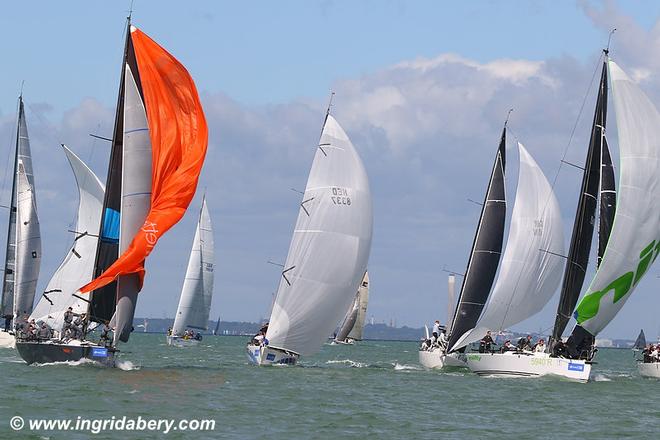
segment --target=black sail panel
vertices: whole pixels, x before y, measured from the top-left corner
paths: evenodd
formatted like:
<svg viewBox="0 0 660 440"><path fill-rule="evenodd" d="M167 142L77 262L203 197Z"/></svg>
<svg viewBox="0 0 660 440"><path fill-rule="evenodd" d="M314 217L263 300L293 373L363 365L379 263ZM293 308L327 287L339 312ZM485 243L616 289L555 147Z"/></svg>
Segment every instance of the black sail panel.
<svg viewBox="0 0 660 440"><path fill-rule="evenodd" d="M603 62L603 66L593 123L580 193L562 285L561 294L553 331L553 341L561 337L575 308L583 285L589 259L595 223L595 216L599 192L599 186L601 170L601 145L604 139L604 135L607 107L607 65Z"/></svg>
<svg viewBox="0 0 660 440"><path fill-rule="evenodd" d="M498 267L501 255L506 214L505 183L505 160L506 126L502 134L485 199L466 272L464 278L453 322L449 331L448 347L452 347L465 332L474 328L489 295Z"/></svg>
<svg viewBox="0 0 660 440"><path fill-rule="evenodd" d="M613 224L616 207L615 173L606 138L607 137L603 137L601 167L601 183L600 200L599 223L599 239L598 260L597 264L599 267L609 239Z"/></svg>
<svg viewBox="0 0 660 440"><path fill-rule="evenodd" d="M122 65L119 90L108 172L106 182L106 187L94 273L94 278L96 278L118 259L121 206L121 190L123 143L124 97L124 71L126 63L130 66L133 72L138 72L136 60L131 41L129 22L124 58ZM117 281L91 292L89 313L91 320L99 322L109 322L114 314L117 300ZM139 85L139 77L135 74L136 81Z"/></svg>

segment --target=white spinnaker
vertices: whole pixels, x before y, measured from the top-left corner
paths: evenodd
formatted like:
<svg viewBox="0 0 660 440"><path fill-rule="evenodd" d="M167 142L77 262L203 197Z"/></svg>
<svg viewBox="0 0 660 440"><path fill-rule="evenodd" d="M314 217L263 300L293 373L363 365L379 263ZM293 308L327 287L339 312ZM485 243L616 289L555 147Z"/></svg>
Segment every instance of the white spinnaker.
<svg viewBox="0 0 660 440"><path fill-rule="evenodd" d="M125 252L136 234L143 225L149 211L151 203L152 179L152 149L145 107L138 90L131 68L126 63L125 68L124 91L124 117L122 159L121 209L120 218L119 256ZM138 274L119 275L117 285L117 304L115 313L111 321L111 325L116 328L114 344L119 339L123 341L127 340L130 334L139 288Z"/></svg>
<svg viewBox="0 0 660 440"><path fill-rule="evenodd" d="M363 340L363 331L365 323L369 297L369 279L368 272L366 272L358 290L357 298L358 304L358 312L355 324L347 337L356 340Z"/></svg>
<svg viewBox="0 0 660 440"><path fill-rule="evenodd" d="M62 146L73 172L78 190L79 200L75 230L75 237L71 247L63 261L50 280L45 290L45 294L36 305L31 316L36 322L43 321L56 330L61 331L63 324L63 313L71 306L75 314L87 313L88 303L73 295L77 292L79 287L92 281L98 240L95 235L99 232L104 196L104 186L90 168L76 155L64 145Z"/></svg>
<svg viewBox="0 0 660 440"><path fill-rule="evenodd" d="M305 355L317 352L351 303L366 270L372 240L372 204L367 174L360 158L346 134L333 117L328 114L310 172L270 320L267 337L271 345Z"/></svg>
<svg viewBox="0 0 660 440"><path fill-rule="evenodd" d="M496 283L475 329L465 333L452 349L454 350L479 340L490 330L498 331L520 322L536 314L545 306L557 289L561 280L564 258L564 246L563 225L558 203L551 186L538 165L522 144L518 143L520 158L520 169L516 195L507 242Z"/></svg>
<svg viewBox="0 0 660 440"><path fill-rule="evenodd" d="M206 330L208 326L208 321L213 292L214 268L214 246L212 226L205 198L202 205L188 264L187 270L173 327L173 334L180 335L188 328L192 328Z"/></svg>
<svg viewBox="0 0 660 440"><path fill-rule="evenodd" d="M610 77L618 131L619 151L619 184L615 217L610 237L600 266L585 296L578 306L578 323L593 335L597 335L616 315L628 298L636 285L658 255L660 246L660 115L655 107L641 90L615 62L609 60Z"/></svg>
<svg viewBox="0 0 660 440"><path fill-rule="evenodd" d="M40 229L33 189L28 180L23 162L19 159L18 165L17 192L17 239L15 283L14 316L20 318L32 312L41 259L41 244Z"/></svg>

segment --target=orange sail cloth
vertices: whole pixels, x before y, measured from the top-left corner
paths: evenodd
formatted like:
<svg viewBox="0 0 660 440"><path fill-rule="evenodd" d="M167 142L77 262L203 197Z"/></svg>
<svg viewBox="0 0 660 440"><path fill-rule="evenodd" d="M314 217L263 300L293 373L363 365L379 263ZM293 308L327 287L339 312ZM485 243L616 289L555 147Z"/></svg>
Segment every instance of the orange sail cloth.
<svg viewBox="0 0 660 440"><path fill-rule="evenodd" d="M154 41L135 27L131 27L131 37L137 61L146 110L152 148L152 190L150 210L143 225L125 252L102 274L79 290L87 293L112 282L120 275L139 273L141 289L145 271L144 261L162 235L181 219L194 196L208 145L208 128L194 82L183 65Z"/></svg>

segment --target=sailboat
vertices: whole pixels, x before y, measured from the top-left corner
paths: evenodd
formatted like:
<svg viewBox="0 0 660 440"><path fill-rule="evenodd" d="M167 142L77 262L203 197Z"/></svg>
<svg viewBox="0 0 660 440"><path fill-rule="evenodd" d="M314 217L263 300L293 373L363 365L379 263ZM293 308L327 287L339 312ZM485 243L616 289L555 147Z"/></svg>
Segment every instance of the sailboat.
<svg viewBox="0 0 660 440"><path fill-rule="evenodd" d="M466 367L466 359L462 351L452 350L459 337L474 327L483 309L490 292L500 260L505 225L506 211L505 178L507 121L505 122L493 165L469 259L455 311L448 312L451 317L448 323L446 343L432 345L428 348L422 345L419 351L419 361L424 367L439 369L445 366L456 367ZM453 297L455 278L452 276L449 280L449 293Z"/></svg>
<svg viewBox="0 0 660 440"><path fill-rule="evenodd" d="M339 331L335 337L333 342L340 344L346 344L351 345L358 341L362 340L365 322L369 296L369 281L368 272L366 272L358 290L354 300L345 316Z"/></svg>
<svg viewBox="0 0 660 440"><path fill-rule="evenodd" d="M520 164L517 188L508 236L498 277L487 303L474 328L460 337L450 350L457 350L481 339L489 331L501 331L538 313L549 301L560 283L564 251L563 225L558 203L551 186L538 165L522 144L518 142ZM479 375L494 376L510 376L533 375L527 368L546 361L549 355L543 352L544 359L538 359L530 352L491 353L467 354L468 367Z"/></svg>
<svg viewBox="0 0 660 440"><path fill-rule="evenodd" d="M652 357L652 352L647 351L647 342L643 330L641 330L633 346L633 352L642 352L642 357L637 360L638 371L641 377L660 378L660 363L657 358ZM660 346L660 337L658 343ZM658 350L656 345L655 351Z"/></svg>
<svg viewBox="0 0 660 440"><path fill-rule="evenodd" d="M194 333L189 329L202 330L208 330L208 320L213 293L214 267L214 247L212 225L206 202L205 196L202 204L188 264L187 270L173 326L172 330L167 336L168 345L184 346L189 345L197 345L201 338L200 333Z"/></svg>
<svg viewBox="0 0 660 440"><path fill-rule="evenodd" d="M145 273L144 262L162 235L181 219L194 195L206 152L208 132L203 112L193 80L183 66L169 53L131 24L130 15L127 21L125 49L121 67L121 77L108 171L98 233L94 234L97 242L93 268L93 280L79 288L79 296L87 305L81 328L77 328L74 333L82 333L81 337L64 334L44 342L37 340L17 340L16 345L20 355L28 363L62 361L76 361L86 358L105 365L113 365L119 342L128 342L131 333L137 296L142 287ZM87 338L89 330L96 324L104 325L100 341L96 343Z"/></svg>
<svg viewBox="0 0 660 440"><path fill-rule="evenodd" d="M331 114L329 106L300 207L297 220L268 326L247 345L248 360L257 365L278 364L295 364L302 355L310 355L318 351L352 302L366 271L372 236L372 206L368 178L361 159L345 132Z"/></svg>
<svg viewBox="0 0 660 440"><path fill-rule="evenodd" d="M41 246L40 231L36 208L34 179L30 146L22 94L18 97L18 111L16 137L13 162L12 186L3 277L1 309L2 316L5 320L4 331L0 331L0 347L12 348L15 343L14 333L27 329L27 318L32 310L41 258Z"/></svg>
<svg viewBox="0 0 660 440"><path fill-rule="evenodd" d="M220 316L219 316L216 322L216 325L213 331L213 334L214 336L219 334L220 320Z"/></svg>

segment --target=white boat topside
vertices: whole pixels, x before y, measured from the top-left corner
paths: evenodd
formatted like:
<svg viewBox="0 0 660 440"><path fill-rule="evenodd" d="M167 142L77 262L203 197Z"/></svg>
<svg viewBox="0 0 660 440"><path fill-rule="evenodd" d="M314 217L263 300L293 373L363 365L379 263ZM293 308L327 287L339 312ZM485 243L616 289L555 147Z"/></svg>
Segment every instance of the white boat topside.
<svg viewBox="0 0 660 440"><path fill-rule="evenodd" d="M471 353L467 355L467 362L470 370L482 376L503 377L538 377L548 375L559 376L573 380L585 382L589 380L591 365L584 360L578 360L555 357L551 357L548 353L516 352L512 351L503 353Z"/></svg>
<svg viewBox="0 0 660 440"><path fill-rule="evenodd" d="M656 378L660 379L660 362L644 363L640 362L638 365L638 370L639 374L643 377Z"/></svg>
<svg viewBox="0 0 660 440"><path fill-rule="evenodd" d="M419 361L426 369L441 369L445 367L463 368L467 368L466 355L462 353L455 352L447 355L441 348L436 348L431 350L419 350Z"/></svg>

